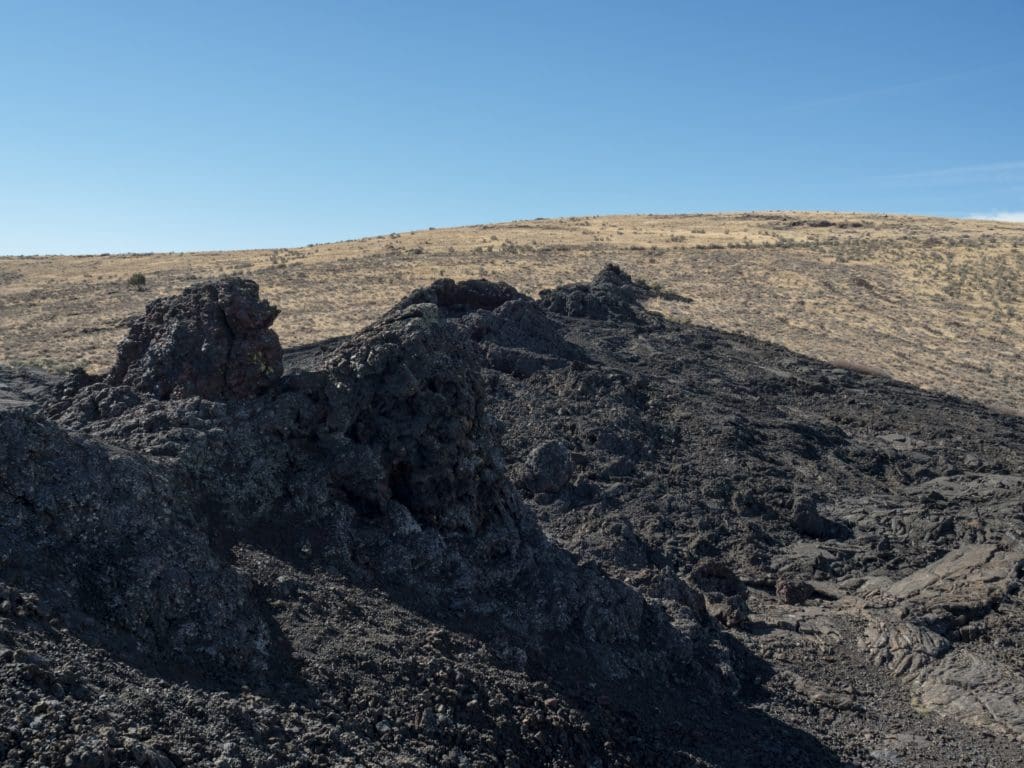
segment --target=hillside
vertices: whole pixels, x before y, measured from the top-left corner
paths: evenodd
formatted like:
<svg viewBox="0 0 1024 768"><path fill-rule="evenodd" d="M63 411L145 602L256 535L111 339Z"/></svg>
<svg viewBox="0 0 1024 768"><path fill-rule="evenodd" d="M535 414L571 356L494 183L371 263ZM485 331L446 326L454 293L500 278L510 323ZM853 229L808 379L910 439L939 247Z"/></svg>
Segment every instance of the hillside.
<svg viewBox="0 0 1024 768"><path fill-rule="evenodd" d="M610 260L663 290L647 307L672 319L750 335L820 359L881 373L922 387L975 399L1001 409L1024 410L1024 319L1024 225L900 216L775 212L687 216L623 216L537 220L390 235L338 243L253 251L0 259L0 361L63 368L80 365L97 372L112 363L114 347L133 317L154 297L173 294L196 280L238 274L256 279L269 299L289 309L277 328L286 347L359 330L414 287L440 277L503 279L531 296L544 287L588 278ZM134 272L147 277L144 292L126 285Z"/></svg>

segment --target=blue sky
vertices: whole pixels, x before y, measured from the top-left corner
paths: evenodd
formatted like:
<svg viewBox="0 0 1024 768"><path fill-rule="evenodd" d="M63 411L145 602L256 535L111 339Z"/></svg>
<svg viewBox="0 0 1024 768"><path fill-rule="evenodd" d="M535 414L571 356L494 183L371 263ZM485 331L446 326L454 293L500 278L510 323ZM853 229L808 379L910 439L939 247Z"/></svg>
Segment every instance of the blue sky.
<svg viewBox="0 0 1024 768"><path fill-rule="evenodd" d="M851 210L948 215L1024 215L1024 0L960 2L516 2L228 2L29 2L0 0L0 254L180 250L288 246L414 229L544 216L769 209Z"/></svg>

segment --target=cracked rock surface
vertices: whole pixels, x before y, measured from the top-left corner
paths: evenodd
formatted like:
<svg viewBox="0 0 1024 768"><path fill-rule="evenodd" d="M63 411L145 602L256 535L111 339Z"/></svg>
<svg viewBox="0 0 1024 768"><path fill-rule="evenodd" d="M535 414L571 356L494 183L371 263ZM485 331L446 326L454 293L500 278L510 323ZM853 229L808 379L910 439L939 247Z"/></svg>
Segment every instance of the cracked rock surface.
<svg viewBox="0 0 1024 768"><path fill-rule="evenodd" d="M360 334L284 351L271 327L277 314L249 280L206 283L153 303L130 330L107 377L0 369L0 764L15 766L323 766L1018 765L1024 738L1024 573L1024 422L966 402L840 369L744 337L664 321L641 304L654 292L611 265L590 283L552 289L535 301L504 284L444 280L418 290Z"/></svg>

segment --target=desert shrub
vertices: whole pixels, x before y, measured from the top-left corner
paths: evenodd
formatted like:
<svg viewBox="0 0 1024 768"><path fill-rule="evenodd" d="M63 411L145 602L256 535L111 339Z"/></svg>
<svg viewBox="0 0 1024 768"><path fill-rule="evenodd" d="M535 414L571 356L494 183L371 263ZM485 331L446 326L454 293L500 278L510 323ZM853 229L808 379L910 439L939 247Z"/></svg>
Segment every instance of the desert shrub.
<svg viewBox="0 0 1024 768"><path fill-rule="evenodd" d="M140 273L133 273L127 280L128 285L141 291L146 285L146 278L144 274Z"/></svg>

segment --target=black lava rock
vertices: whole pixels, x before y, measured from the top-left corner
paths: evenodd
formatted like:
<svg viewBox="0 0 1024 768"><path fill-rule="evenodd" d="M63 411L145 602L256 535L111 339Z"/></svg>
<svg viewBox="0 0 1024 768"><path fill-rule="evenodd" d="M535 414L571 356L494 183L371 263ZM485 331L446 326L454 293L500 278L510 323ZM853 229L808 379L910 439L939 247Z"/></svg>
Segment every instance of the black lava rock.
<svg viewBox="0 0 1024 768"><path fill-rule="evenodd" d="M547 441L536 448L526 457L520 485L531 494L550 493L557 493L569 482L572 472L572 459L569 451L563 442L556 441Z"/></svg>
<svg viewBox="0 0 1024 768"><path fill-rule="evenodd" d="M118 349L117 360L107 378L109 385L124 385L161 399L197 396L217 400L250 397L266 388L282 374L282 350L276 333L269 329L279 311L259 296L258 286L251 280L231 278L188 288L179 296L157 299L149 304L143 317L134 323Z"/></svg>

